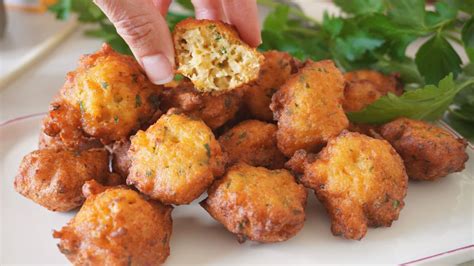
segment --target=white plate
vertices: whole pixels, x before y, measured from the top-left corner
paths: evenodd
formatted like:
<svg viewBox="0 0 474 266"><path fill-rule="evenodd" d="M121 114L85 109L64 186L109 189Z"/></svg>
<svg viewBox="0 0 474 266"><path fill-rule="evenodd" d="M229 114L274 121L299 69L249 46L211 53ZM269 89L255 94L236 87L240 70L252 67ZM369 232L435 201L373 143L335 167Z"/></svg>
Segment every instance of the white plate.
<svg viewBox="0 0 474 266"><path fill-rule="evenodd" d="M352 241L332 236L328 218L324 210L311 193L307 207L307 219L303 230L295 237L286 242L274 244L260 244L248 241L244 244L239 244L236 238L215 221L195 202L188 206L176 207L173 213L173 232L171 240L171 254L166 263L169 265L180 264L220 265L225 264L273 264L358 263L381 263L400 264L410 262L422 263L429 262L458 263L473 259L473 236L474 151L468 147L470 158L463 172L454 174L435 182L410 182L405 208L401 211L400 218L389 228L370 229L362 241ZM42 115L38 114L17 119L0 125L0 137L1 145L0 156L2 176L0 187L0 233L1 237L0 254L0 264L64 264L68 262L56 247L57 241L51 237L52 229L60 229L75 213L60 214L48 211L16 193L13 188L13 180L22 157L36 148Z"/></svg>

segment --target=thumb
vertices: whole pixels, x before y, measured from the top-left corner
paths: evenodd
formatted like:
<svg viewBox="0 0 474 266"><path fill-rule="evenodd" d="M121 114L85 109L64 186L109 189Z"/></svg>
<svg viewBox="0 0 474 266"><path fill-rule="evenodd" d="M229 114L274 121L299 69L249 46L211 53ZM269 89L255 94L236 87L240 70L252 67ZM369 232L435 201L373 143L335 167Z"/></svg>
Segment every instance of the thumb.
<svg viewBox="0 0 474 266"><path fill-rule="evenodd" d="M127 0L93 0L106 15L116 28L118 33L125 41L129 46L138 61L144 69L150 81L156 84L163 84L172 80L174 75L173 71L174 67L174 50L171 36L166 21L160 12L167 8L168 1L160 1L138 0L133 1ZM156 6L158 5L167 5L165 6Z"/></svg>

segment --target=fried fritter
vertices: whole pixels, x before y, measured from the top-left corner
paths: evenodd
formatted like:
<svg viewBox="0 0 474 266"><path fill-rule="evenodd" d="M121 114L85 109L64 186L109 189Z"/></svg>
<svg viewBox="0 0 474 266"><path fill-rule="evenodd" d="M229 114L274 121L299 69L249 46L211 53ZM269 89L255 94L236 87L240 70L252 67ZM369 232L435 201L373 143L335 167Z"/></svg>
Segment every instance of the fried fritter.
<svg viewBox="0 0 474 266"><path fill-rule="evenodd" d="M283 168L286 158L277 148L276 139L276 133L277 129L276 125L255 120L247 120L240 123L229 130L219 137L219 142L224 152L226 152L228 156L228 163L231 165L239 161L244 162L253 166L260 166L272 169L278 169Z"/></svg>
<svg viewBox="0 0 474 266"><path fill-rule="evenodd" d="M67 79L56 100L51 104L49 116L45 120L45 133L51 136L59 135L64 143L69 147L85 137L92 137L100 140L105 144L128 137L137 130L148 123L159 113L159 96L161 88L149 82L137 62L131 57L117 53L108 45L104 44L101 50L93 54L82 57L76 70L67 74Z"/></svg>
<svg viewBox="0 0 474 266"><path fill-rule="evenodd" d="M389 92L397 95L401 95L403 91L398 80L395 75L387 76L379 72L370 70L359 70L357 71L349 72L344 75L346 82L344 93L344 98L343 107L346 112L356 112L361 110Z"/></svg>
<svg viewBox="0 0 474 266"><path fill-rule="evenodd" d="M235 90L217 95L205 94L198 92L189 81L182 81L174 88L164 89L161 107L164 111L175 108L192 117L196 117L202 119L210 128L214 130L220 127L234 117L239 109L241 104L242 94L240 91Z"/></svg>
<svg viewBox="0 0 474 266"><path fill-rule="evenodd" d="M403 89L399 80L396 74L390 75L385 75L377 71L371 70L358 70L356 71L348 72L344 74L344 79L345 77L346 82L355 82L364 80L372 82L377 90L383 95L385 95L390 92L397 95L401 95L403 93Z"/></svg>
<svg viewBox="0 0 474 266"><path fill-rule="evenodd" d="M239 243L248 239L261 242L277 242L284 241L294 236L302 229L305 219L305 208L307 193L303 186L296 183L294 178L287 170L271 170L261 167L253 167L241 162L230 168L223 178L215 181L208 191L208 198L200 204L216 219L221 223L231 232L237 235Z"/></svg>
<svg viewBox="0 0 474 266"><path fill-rule="evenodd" d="M102 183L106 183L108 179L109 173L108 169L109 165L108 152L104 149L93 149L80 152L52 149L35 150L24 157L14 181L14 187L17 192L52 211L69 211L82 205L84 198L81 192L83 184L88 180L96 180Z"/></svg>
<svg viewBox="0 0 474 266"><path fill-rule="evenodd" d="M242 88L244 92L244 102L248 110L253 117L265 121L273 121L273 114L269 107L273 95L285 81L289 78L291 74L297 71L296 61L294 60L292 56L285 52L273 51L267 51L262 54L265 58L264 64L261 67L258 78L254 81Z"/></svg>
<svg viewBox="0 0 474 266"><path fill-rule="evenodd" d="M332 137L337 135L348 126L348 120L342 108L343 92L344 82L343 77L339 70L335 67L332 61L327 60L318 62L309 61L278 90L274 95L270 107L274 113L274 117L278 120L277 140L279 149L287 156L291 157L296 150L300 149L304 149L310 152L316 152Z"/></svg>
<svg viewBox="0 0 474 266"><path fill-rule="evenodd" d="M304 176L300 179L304 185L315 190L317 198L322 202L331 218L331 229L334 235L341 235L345 238L359 240L365 236L368 226L376 227L381 226L390 227L393 221L398 219L399 213L404 206L404 201L407 191L408 178L401 158L387 141L371 138L362 134L345 131L337 137L333 138L312 163L305 162Z"/></svg>
<svg viewBox="0 0 474 266"><path fill-rule="evenodd" d="M264 60L262 55L253 48L250 47L241 40L236 30L229 25L219 21L203 20L197 20L192 18L188 18L178 23L175 27L173 35L177 66L177 72L189 78L195 86L197 90L204 92L222 92L232 90L257 78L260 67Z"/></svg>
<svg viewBox="0 0 474 266"><path fill-rule="evenodd" d="M351 122L347 130L353 132L355 132L369 136L374 138L383 139L378 132L380 127L379 125L371 124L365 124L359 123L361 124L353 123Z"/></svg>
<svg viewBox="0 0 474 266"><path fill-rule="evenodd" d="M67 149L74 150L82 150L82 147L87 147L91 143L101 142L99 140L88 135L82 130L81 119L81 114L75 107L68 104L59 95L50 103L49 112L47 116L43 119L42 131L47 135L54 139L57 145L60 141Z"/></svg>
<svg viewBox="0 0 474 266"><path fill-rule="evenodd" d="M355 112L360 111L384 95L377 89L375 84L370 81L366 80L355 81L346 83L344 91L344 95L343 108L345 112Z"/></svg>
<svg viewBox="0 0 474 266"><path fill-rule="evenodd" d="M140 194L133 190L123 187L105 188L97 187L99 184L89 182L85 191L92 194L87 195L87 200L74 218L60 230L53 233L54 238L60 239L58 246L61 252L75 265L158 265L164 263L170 252L169 241L172 231L172 223L171 214L173 207L165 206L158 202L144 199Z"/></svg>
<svg viewBox="0 0 474 266"><path fill-rule="evenodd" d="M121 176L126 179L129 173L129 170L131 163L128 153L131 143L129 139L125 139L118 141L113 144L111 154L112 152L112 161L111 163L113 171Z"/></svg>
<svg viewBox="0 0 474 266"><path fill-rule="evenodd" d="M58 149L62 150L67 149L69 148L64 144L59 136L56 136L52 137L46 134L42 131L41 130L39 138L38 149ZM98 140L96 139L89 139L89 141L80 142L75 148L77 148L73 150L80 151L82 151L91 149L96 148L101 148L105 146Z"/></svg>
<svg viewBox="0 0 474 266"><path fill-rule="evenodd" d="M407 170L408 175L411 179L432 181L441 178L451 173L463 171L465 163L468 159L468 155L465 151L467 143L464 139L458 139L445 130L435 126L426 122L403 118L399 118L382 126L380 132L383 138L390 142L403 159Z"/></svg>
<svg viewBox="0 0 474 266"><path fill-rule="evenodd" d="M185 115L179 114L168 114L162 116L157 122L145 131L140 131L131 138L131 146L128 153L131 163L127 183L136 187L143 193L164 203L181 204L187 204L201 195L213 181L215 177L223 175L225 164L225 158L218 143L210 129L200 120L195 120Z"/></svg>

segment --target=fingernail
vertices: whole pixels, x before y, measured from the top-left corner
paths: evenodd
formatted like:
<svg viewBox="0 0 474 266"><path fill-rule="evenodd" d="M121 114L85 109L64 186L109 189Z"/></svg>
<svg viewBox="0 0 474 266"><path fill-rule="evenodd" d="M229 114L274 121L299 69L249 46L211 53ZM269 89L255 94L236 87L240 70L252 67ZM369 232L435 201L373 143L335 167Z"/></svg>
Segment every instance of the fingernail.
<svg viewBox="0 0 474 266"><path fill-rule="evenodd" d="M170 82L174 77L173 73L173 69L170 62L166 56L162 54L154 54L156 55L145 56L141 58L142 65L150 81L155 84L164 84Z"/></svg>

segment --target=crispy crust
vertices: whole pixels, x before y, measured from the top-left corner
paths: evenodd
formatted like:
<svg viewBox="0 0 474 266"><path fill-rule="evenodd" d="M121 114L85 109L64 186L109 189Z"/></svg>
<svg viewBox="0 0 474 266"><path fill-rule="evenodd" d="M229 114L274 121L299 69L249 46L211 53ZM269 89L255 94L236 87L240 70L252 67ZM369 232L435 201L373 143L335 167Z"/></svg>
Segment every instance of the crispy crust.
<svg viewBox="0 0 474 266"><path fill-rule="evenodd" d="M90 193L84 205L73 219L59 231L53 233L54 238L60 239L58 246L60 251L67 257L72 264L77 265L156 265L164 263L170 252L169 241L172 231L172 221L171 217L172 207L163 205L157 202L144 199L140 194L130 189L123 187L106 188L95 185L87 184L86 192Z"/></svg>
<svg viewBox="0 0 474 266"><path fill-rule="evenodd" d="M456 138L445 130L425 122L404 118L399 118L382 126L380 132L383 138L390 142L404 160L408 175L411 179L418 180L433 181L452 173L462 171L468 158L468 156L465 150L467 146L467 140Z"/></svg>
<svg viewBox="0 0 474 266"><path fill-rule="evenodd" d="M129 169L131 164L130 158L128 156L128 151L130 147L131 143L129 139L124 139L119 141L118 141L113 144L111 154L112 152L112 168L114 172L118 174L125 179L126 179L129 173Z"/></svg>
<svg viewBox="0 0 474 266"><path fill-rule="evenodd" d="M24 157L14 181L14 187L17 192L52 211L68 211L76 208L82 205L84 198L81 192L82 185L88 180L96 180L100 182L106 182L108 177L108 152L104 149L95 149L79 152L51 149L35 150Z"/></svg>
<svg viewBox="0 0 474 266"><path fill-rule="evenodd" d="M38 143L38 149L58 149L60 150L69 149L69 147L65 145L61 139L58 135L52 137L44 133L45 132L41 130ZM85 142L80 142L76 145L74 145L76 148L72 150L82 151L91 149L96 148L103 148L104 146L99 140L91 138L88 138L83 141Z"/></svg>
<svg viewBox="0 0 474 266"><path fill-rule="evenodd" d="M231 90L256 79L261 65L264 59L262 55L241 40L236 30L230 25L219 21L203 20L197 20L192 18L188 18L180 22L176 25L173 33L173 37L177 64L178 65L177 72L189 78L193 83L197 90L204 92L213 92L217 93Z"/></svg>
<svg viewBox="0 0 474 266"><path fill-rule="evenodd" d="M332 61L326 60L318 62L309 61L294 75L273 95L272 102L270 106L274 114L274 118L278 120L277 140L279 149L287 156L291 157L296 150L304 149L310 152L316 152L322 148L330 138L336 136L344 129L348 127L348 120L342 108L343 92L344 81L341 73L335 66Z"/></svg>
<svg viewBox="0 0 474 266"><path fill-rule="evenodd" d="M116 53L109 45L104 44L100 50L93 54L84 56L80 59L79 64L75 71L68 73L66 81L59 95L51 105L49 114L44 123L44 132L50 136L59 136L67 147L75 149L91 138L98 139L105 144L130 136L160 113L158 107L161 88L149 82L139 65L132 57Z"/></svg>
<svg viewBox="0 0 474 266"><path fill-rule="evenodd" d="M275 136L277 129L276 125L255 120L247 120L240 123L229 130L219 137L219 143L228 156L228 161L229 165L232 165L239 161L244 162L253 166L260 166L272 169L282 169L287 158L278 150Z"/></svg>
<svg viewBox="0 0 474 266"><path fill-rule="evenodd" d="M249 112L254 118L265 121L273 121L273 114L270 108L271 100L274 93L278 90L280 86L284 84L291 74L295 73L298 69L296 60L292 56L285 52L275 51L267 51L262 54L265 58L264 64L261 67L258 78L249 84L242 87L244 94L244 102Z"/></svg>
<svg viewBox="0 0 474 266"><path fill-rule="evenodd" d="M357 70L359 71L347 72L344 76L346 83L344 93L344 98L343 107L346 112L356 112L361 110L389 92L399 96L403 93L403 89L396 75L392 75L388 76L376 71L368 70Z"/></svg>
<svg viewBox="0 0 474 266"><path fill-rule="evenodd" d="M214 130L220 127L230 120L234 118L241 105L242 94L239 90L235 90L216 95L214 94L205 94L201 93L195 89L191 82L185 80L177 84L175 88L164 89L161 107L165 112L172 108L175 108L184 113L190 116L202 119L210 128Z"/></svg>
<svg viewBox="0 0 474 266"><path fill-rule="evenodd" d="M223 174L225 163L225 157L211 130L200 120L194 120L182 114L168 114L163 116L153 125L145 131L139 131L131 140L131 145L128 155L131 161L127 183L133 185L145 194L164 203L181 204L188 204L202 194L212 182L214 178Z"/></svg>
<svg viewBox="0 0 474 266"><path fill-rule="evenodd" d="M229 169L225 176L214 183L208 191L208 198L200 204L215 218L220 222L231 232L237 235L240 243L248 239L261 242L278 242L287 240L297 234L304 225L305 217L304 210L308 194L302 185L297 184L289 172L285 170L270 170L260 167L253 167L243 163L238 163Z"/></svg>
<svg viewBox="0 0 474 266"><path fill-rule="evenodd" d="M345 238L359 240L365 236L368 226L376 227L381 226L390 227L393 221L398 219L399 213L403 206L407 190L408 180L403 163L400 157L387 141L376 139L357 133L345 131L337 137L330 140L328 144L319 155L315 162L306 164L304 174L301 180L304 185L315 190L316 196L324 205L331 219L331 229L334 235L341 235Z"/></svg>

